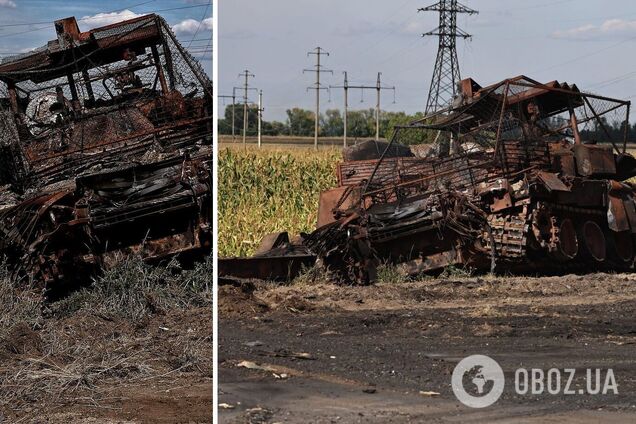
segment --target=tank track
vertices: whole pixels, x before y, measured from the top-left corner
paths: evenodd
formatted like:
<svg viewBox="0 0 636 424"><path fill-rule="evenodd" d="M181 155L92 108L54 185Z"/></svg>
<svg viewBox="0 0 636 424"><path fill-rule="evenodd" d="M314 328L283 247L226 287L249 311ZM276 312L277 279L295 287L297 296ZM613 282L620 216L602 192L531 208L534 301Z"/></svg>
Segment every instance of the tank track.
<svg viewBox="0 0 636 424"><path fill-rule="evenodd" d="M495 246L495 251L498 259L508 261L518 261L522 258L526 258L527 248L527 236L529 228L531 215L529 212L529 205L526 201L526 203L517 208L519 212L510 214L499 214L491 215L488 220ZM483 232L483 238L485 247L490 251L492 250L492 245L490 236L487 232Z"/></svg>

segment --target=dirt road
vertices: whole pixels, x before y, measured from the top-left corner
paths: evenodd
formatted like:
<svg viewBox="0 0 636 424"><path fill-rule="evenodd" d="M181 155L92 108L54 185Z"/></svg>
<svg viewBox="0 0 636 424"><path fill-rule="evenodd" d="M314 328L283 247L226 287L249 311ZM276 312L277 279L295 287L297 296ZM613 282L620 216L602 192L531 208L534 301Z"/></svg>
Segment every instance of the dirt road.
<svg viewBox="0 0 636 424"><path fill-rule="evenodd" d="M423 281L348 288L327 284L282 287L268 284L220 287L220 423L306 423L525 422L594 422L615 423L636 421L636 274L596 275L540 278L519 277L509 278L482 277L431 279ZM467 408L456 399L451 388L451 373L459 360L473 354L489 355L502 366L506 380L503 396L492 406L482 409ZM577 395L563 394L564 381L559 394L519 395L514 389L515 369L578 369L571 384ZM586 387L585 368L613 369L619 392L595 395L577 393Z"/></svg>

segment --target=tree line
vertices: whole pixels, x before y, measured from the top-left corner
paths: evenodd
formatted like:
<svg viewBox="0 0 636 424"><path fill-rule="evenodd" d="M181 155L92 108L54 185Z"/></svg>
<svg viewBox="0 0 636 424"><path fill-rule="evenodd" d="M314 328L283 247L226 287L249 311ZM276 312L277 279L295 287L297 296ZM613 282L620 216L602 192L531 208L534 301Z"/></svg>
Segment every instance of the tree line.
<svg viewBox="0 0 636 424"><path fill-rule="evenodd" d="M262 134L273 136L314 136L314 112L300 108L293 108L286 111L286 118L285 122L277 121L262 121ZM374 138L376 129L375 109L352 110L348 111L348 136L352 138ZM320 117L320 137L342 137L344 128L344 120L343 113L338 109L327 109ZM424 116L422 112L411 115L401 112L394 112L382 111L380 119L380 138L389 138L392 134L395 125L405 125ZM232 105L226 107L223 118L219 119L218 129L220 134L232 134ZM258 106L251 105L248 109L248 124L246 133L249 137L257 135ZM243 105L236 105L234 118L235 134L240 135L243 130Z"/></svg>
<svg viewBox="0 0 636 424"><path fill-rule="evenodd" d="M298 108L286 109L286 118L284 122L274 120L262 122L262 134L272 136L314 136L314 111ZM352 138L366 139L375 137L375 110L371 108L359 110L348 110L348 136ZM604 128L600 125L590 125L580 131L582 139L604 143L612 140L616 143L622 142L625 131L625 122L603 120ZM404 112L396 112L382 111L380 121L380 137L388 139L392 136L395 125L406 125L413 121L423 118L423 113L408 114ZM320 137L339 137L343 136L344 122L343 113L338 109L327 109L320 117ZM225 107L224 116L219 121L218 129L220 134L232 135L232 105ZM246 135L251 136L257 136L257 105L249 105L248 110L248 123ZM242 135L243 125L243 105L236 105L234 112L235 135ZM627 140L632 141L636 140L636 123L627 127ZM423 138L412 142L424 142Z"/></svg>

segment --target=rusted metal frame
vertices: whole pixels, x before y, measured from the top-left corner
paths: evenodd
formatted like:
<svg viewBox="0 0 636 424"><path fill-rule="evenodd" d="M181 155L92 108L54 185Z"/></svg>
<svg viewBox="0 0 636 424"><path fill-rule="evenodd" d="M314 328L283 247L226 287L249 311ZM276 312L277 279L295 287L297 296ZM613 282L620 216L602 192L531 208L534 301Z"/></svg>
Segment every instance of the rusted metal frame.
<svg viewBox="0 0 636 424"><path fill-rule="evenodd" d="M495 137L495 146L494 157L497 158L500 152L501 144L500 135L501 137L501 128L503 124L504 115L507 105L507 99L509 88L509 83L507 82L505 86L504 91L498 125ZM507 161L502 156L502 164L506 169L506 173L508 172Z"/></svg>
<svg viewBox="0 0 636 424"><path fill-rule="evenodd" d="M615 110L625 106L627 104L621 103L606 110L599 114L599 117L604 115ZM593 119L594 118L587 118L580 121L582 123L587 122Z"/></svg>
<svg viewBox="0 0 636 424"><path fill-rule="evenodd" d="M515 82L511 84L524 87L533 88L542 88L547 90L576 96L587 97L610 102L616 103L620 103L621 106L630 103L630 101L622 100L594 94L580 91L576 91L555 87L550 87L544 84L539 83L533 85L519 82Z"/></svg>
<svg viewBox="0 0 636 424"><path fill-rule="evenodd" d="M506 79L497 83L487 86L481 88L480 90L489 90L496 89L507 83L516 83L524 79L529 81L532 83L536 84L540 84L541 83L537 81L524 75L519 75L519 76L511 78Z"/></svg>
<svg viewBox="0 0 636 424"><path fill-rule="evenodd" d="M152 45L151 50L156 69L159 76L160 84L161 82L162 92L166 95L169 91L169 90L161 61L156 45Z"/></svg>
<svg viewBox="0 0 636 424"><path fill-rule="evenodd" d="M89 97L90 101L94 103L95 99L89 73L86 69L82 69L82 75L83 81Z"/></svg>
<svg viewBox="0 0 636 424"><path fill-rule="evenodd" d="M287 280L300 274L302 269L315 263L317 257L313 255L291 255L289 256L258 257L244 258L231 258L219 259L218 264L218 272L219 278L235 277L236 278L252 278L256 277L262 279ZM218 284L224 284L220 280Z"/></svg>
<svg viewBox="0 0 636 424"><path fill-rule="evenodd" d="M627 145L627 141L629 129L629 119L631 104L631 102L628 102L626 108L627 108L624 126L623 147L623 154L625 154Z"/></svg>
<svg viewBox="0 0 636 424"><path fill-rule="evenodd" d="M466 135L478 133L490 126L491 126L496 122L493 120L474 128L464 134ZM559 132L571 127L569 121L568 124L562 126L556 129L544 128L543 129L548 132L555 135L564 136ZM611 108L601 114L601 116L623 106L622 104ZM595 118L586 117L586 118L577 121L582 124L590 121ZM520 127L518 124L516 128Z"/></svg>
<svg viewBox="0 0 636 424"><path fill-rule="evenodd" d="M581 144L581 138L578 129L578 124L575 111L570 97L568 97L568 110L570 117L570 125L574 139L575 144L577 145ZM588 101L584 97L584 101Z"/></svg>
<svg viewBox="0 0 636 424"><path fill-rule="evenodd" d="M72 98L72 103L74 110L78 111L80 107L79 102L79 97L75 83L75 80L73 76L73 72L69 71L67 74L68 83Z"/></svg>
<svg viewBox="0 0 636 424"><path fill-rule="evenodd" d="M93 82L111 78L111 76L126 70L125 68L120 68L116 70L112 70L107 75L103 72L99 75L92 77L87 73L89 82ZM49 90L54 88L60 84L55 84L53 85L38 85L35 89L31 90L31 93L39 92ZM137 71L146 69L154 66L154 64L147 64L147 65L135 67L134 70ZM30 94L25 90L18 87L17 88L22 91L26 94ZM94 65L94 68L97 68L98 66L88 59L88 63L89 62ZM76 66L76 72L80 72L78 68ZM86 80L83 75L83 81L85 82ZM78 58L77 62L81 61ZM69 67L74 64L70 64Z"/></svg>
<svg viewBox="0 0 636 424"><path fill-rule="evenodd" d="M390 187L387 187L364 193L363 197L373 196L371 195L379 194L398 188L402 187L406 187L418 184L432 179L441 177L464 171L481 167L484 167L495 164L493 161L485 161L478 163L474 164L466 168L459 169L454 169L436 174L430 175L419 179L397 184Z"/></svg>
<svg viewBox="0 0 636 424"><path fill-rule="evenodd" d="M43 203L39 207L37 212L31 219L27 228L24 229L23 234L27 236L22 238L28 243L38 222L42 217L47 210L56 202L60 200L72 192L72 190L65 190L57 193L51 196Z"/></svg>
<svg viewBox="0 0 636 424"><path fill-rule="evenodd" d="M165 214L182 210L193 209L197 206L196 202L191 201L187 203L175 204L171 206L163 208L158 208L153 204L147 206L148 212L137 215L129 216L123 216L105 217L101 223L95 223L94 226L97 229L103 229L127 222L129 223L143 219L157 214L158 213Z"/></svg>
<svg viewBox="0 0 636 424"><path fill-rule="evenodd" d="M42 73L50 74L73 66L73 62L69 64L66 64L53 68L31 70L9 71L0 72L0 77L6 75L8 76L17 75L21 77L26 77L32 74L44 74ZM142 22L142 24L133 28L126 32L119 34L109 43L87 54L83 54L82 59L88 59L97 53L114 45L117 41L142 28L149 22ZM23 78L24 81L29 78ZM136 22L138 19L134 19ZM151 15L148 15L143 18Z"/></svg>
<svg viewBox="0 0 636 424"><path fill-rule="evenodd" d="M172 57L172 53L169 47L165 35L165 31L157 17L155 20L157 26L162 29L158 32L160 32L160 37L163 48L164 56L168 73L170 87L171 91L175 89L176 82L175 77L174 65Z"/></svg>
<svg viewBox="0 0 636 424"><path fill-rule="evenodd" d="M441 218L434 220L427 217L401 226L399 224L394 226L392 229L369 229L369 239L374 243L385 243L420 233L438 229L439 227L439 222L444 220L446 218Z"/></svg>
<svg viewBox="0 0 636 424"><path fill-rule="evenodd" d="M77 157L76 158L72 158L62 163L47 167L37 171L35 175L39 178L42 179L61 173L67 168L71 168L74 166L73 162L80 162L86 158ZM154 142L154 138L145 138L147 139L141 140L134 145L129 146L126 148L120 148L116 150L112 150L99 156L100 158L109 157L116 153L126 154L135 152L145 148ZM211 157L209 153L207 155L193 156L192 159L196 158L200 160L206 157Z"/></svg>
<svg viewBox="0 0 636 424"><path fill-rule="evenodd" d="M465 112L478 105L481 101L486 99L489 95L495 91L503 85L507 83L507 81L502 81L490 87L483 88L484 92L480 94L480 96L477 102L473 103L467 107L464 111ZM440 115L454 108L450 106L434 113L426 116L422 118L411 122L409 125L420 123Z"/></svg>
<svg viewBox="0 0 636 424"><path fill-rule="evenodd" d="M481 132L489 127L494 127L498 122L498 121L494 119L492 120L487 122L476 127L471 128L471 129L462 135L465 135L463 136Z"/></svg>
<svg viewBox="0 0 636 424"><path fill-rule="evenodd" d="M207 117L206 117L180 121L175 124L156 128L152 130L135 134L125 137L91 146L90 148L93 149L110 145L130 140L138 137L142 137L177 128L183 126L187 126L206 121ZM67 156L74 153L82 153L81 149L72 151L51 155L41 159L36 159L32 162L36 163L52 159L54 158Z"/></svg>
<svg viewBox="0 0 636 424"><path fill-rule="evenodd" d="M75 54L75 41L71 38L71 52L73 57L74 71L71 68L67 73L67 78L73 101L72 102L72 107L77 116L81 110L81 107L75 79L73 73L80 73L79 62ZM84 129L82 125L82 137L81 144L83 147Z"/></svg>
<svg viewBox="0 0 636 424"><path fill-rule="evenodd" d="M605 133L608 139L618 154L620 154L621 153L619 149L612 139L612 138L607 128L600 117L596 112L591 103L587 98L584 98L585 101L590 110Z"/></svg>
<svg viewBox="0 0 636 424"><path fill-rule="evenodd" d="M380 165L383 161L388 151L393 144L397 137L399 131L394 131L393 136L381 155L371 175L367 181L364 188L362 192L363 193L361 198L363 202L370 184L374 177Z"/></svg>
<svg viewBox="0 0 636 424"><path fill-rule="evenodd" d="M197 79L208 96L212 97L212 92L207 90L212 88L209 86L209 82L202 79L198 72L193 71L198 68L190 61L191 57L189 53L181 45L173 34L169 28L167 28L166 32L174 44L176 48L180 53L185 61L187 62L189 67L193 70L192 74L193 73ZM168 26L162 21L162 27Z"/></svg>
<svg viewBox="0 0 636 424"><path fill-rule="evenodd" d="M460 154L458 156L466 161L466 166L470 166L470 161L469 156L467 152L462 150ZM468 169L469 177L471 185L471 187L475 188L475 181L472 169ZM461 138L460 134L460 129L458 129L457 134L457 138L458 138L457 142L459 143Z"/></svg>
<svg viewBox="0 0 636 424"><path fill-rule="evenodd" d="M11 81L7 81L7 86L11 108L15 116L18 116L20 112L18 103L17 98L16 86L15 82Z"/></svg>

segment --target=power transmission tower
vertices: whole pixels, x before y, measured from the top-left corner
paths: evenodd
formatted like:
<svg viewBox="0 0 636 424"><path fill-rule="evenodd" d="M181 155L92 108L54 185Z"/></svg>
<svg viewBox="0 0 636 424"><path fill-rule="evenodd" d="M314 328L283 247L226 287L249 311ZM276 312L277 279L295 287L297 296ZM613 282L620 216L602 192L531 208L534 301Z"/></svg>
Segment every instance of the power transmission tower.
<svg viewBox="0 0 636 424"><path fill-rule="evenodd" d="M238 75L245 78L243 87L244 91L243 102L244 110L243 115L243 145L246 146L246 134L248 122L248 100L249 80L250 77L254 78L256 76L252 74L247 70Z"/></svg>
<svg viewBox="0 0 636 424"><path fill-rule="evenodd" d="M375 140L378 141L379 137L380 100L380 96L381 90L393 90L394 96L394 104L395 102L395 87L382 86L381 81L381 72L378 72L376 85L371 86L359 85L349 85L347 73L345 70L344 75L344 84L341 86L329 86L332 88L340 88L344 89L344 136L343 143L344 147L347 147L347 126L348 104L348 89L358 89L362 90L371 89L376 90L376 106L375 110L376 128Z"/></svg>
<svg viewBox="0 0 636 424"><path fill-rule="evenodd" d="M317 47L312 51L307 53L307 55L316 55L317 62L314 69L304 69L302 73L309 72L316 72L316 81L313 87L309 87L308 89L315 89L316 93L315 129L314 138L314 149L317 150L318 146L319 123L320 113L320 90L329 88L323 87L320 81L320 73L327 72L333 74L333 70L323 69L321 62L321 56L324 55L329 56L329 53L324 51L321 47Z"/></svg>
<svg viewBox="0 0 636 424"><path fill-rule="evenodd" d="M439 42L437 56L429 91L429 94L425 111L426 114L440 110L450 104L457 91L457 83L461 80L456 48L456 38L468 39L472 36L457 27L457 13L465 13L471 15L479 13L461 4L456 0L440 0L431 6L418 9L418 12L435 11L439 12L439 27L422 35L425 36L438 36Z"/></svg>

